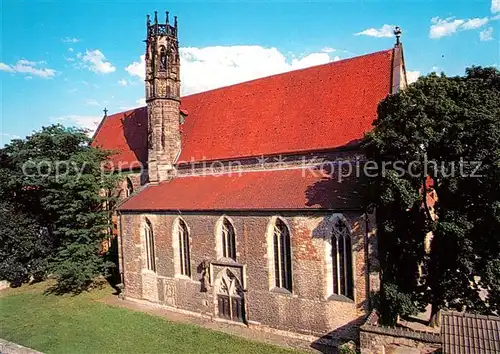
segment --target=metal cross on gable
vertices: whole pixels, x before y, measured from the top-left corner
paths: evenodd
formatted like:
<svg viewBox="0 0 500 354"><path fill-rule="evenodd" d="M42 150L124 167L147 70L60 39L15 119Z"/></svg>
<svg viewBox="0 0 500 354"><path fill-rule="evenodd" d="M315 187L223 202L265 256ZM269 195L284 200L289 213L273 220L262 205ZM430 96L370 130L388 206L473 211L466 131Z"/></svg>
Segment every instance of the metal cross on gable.
<svg viewBox="0 0 500 354"><path fill-rule="evenodd" d="M402 34L402 31L400 27L398 26L395 27L393 32L396 37L396 45L400 45L401 41L400 43L400 38Z"/></svg>
<svg viewBox="0 0 500 354"><path fill-rule="evenodd" d="M107 108L105 107L103 111L104 112L104 116L107 116L107 112L108 112Z"/></svg>

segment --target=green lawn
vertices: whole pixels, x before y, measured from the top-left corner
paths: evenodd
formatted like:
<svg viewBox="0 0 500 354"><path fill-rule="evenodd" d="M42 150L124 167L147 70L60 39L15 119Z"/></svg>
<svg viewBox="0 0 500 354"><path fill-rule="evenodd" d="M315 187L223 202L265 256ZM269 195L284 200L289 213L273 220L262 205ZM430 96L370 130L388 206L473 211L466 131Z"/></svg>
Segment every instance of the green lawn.
<svg viewBox="0 0 500 354"><path fill-rule="evenodd" d="M170 322L160 317L109 306L96 300L109 294L111 288L107 287L77 296L66 296L44 295L43 292L47 285L42 283L17 289L11 289L0 292L0 337L47 353L61 353L65 354L80 353L223 353L293 353L292 351L247 340L192 325Z"/></svg>

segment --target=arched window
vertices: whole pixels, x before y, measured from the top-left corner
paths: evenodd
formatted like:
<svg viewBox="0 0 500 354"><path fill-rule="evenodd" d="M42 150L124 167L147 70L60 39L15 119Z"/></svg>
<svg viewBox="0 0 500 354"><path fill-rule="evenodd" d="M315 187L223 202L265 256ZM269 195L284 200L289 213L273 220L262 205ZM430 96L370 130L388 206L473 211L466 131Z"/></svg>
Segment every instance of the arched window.
<svg viewBox="0 0 500 354"><path fill-rule="evenodd" d="M128 198L133 192L133 184L130 178L126 177L125 198L126 197Z"/></svg>
<svg viewBox="0 0 500 354"><path fill-rule="evenodd" d="M178 235L178 243L179 265L179 274L190 277L191 276L190 259L190 252L189 235L187 227L185 223L182 219L178 219L177 231Z"/></svg>
<svg viewBox="0 0 500 354"><path fill-rule="evenodd" d="M281 219L277 218L274 226L273 235L274 266L275 278L275 286L279 288L284 288L291 292L292 290L292 275L291 252L290 234L287 226Z"/></svg>
<svg viewBox="0 0 500 354"><path fill-rule="evenodd" d="M218 316L225 319L230 320L244 322L246 321L245 315L244 296L244 291L238 278L232 271L227 268L225 268L218 273L215 283L215 292L217 295Z"/></svg>
<svg viewBox="0 0 500 354"><path fill-rule="evenodd" d="M146 268L149 270L156 271L155 257L154 240L153 230L150 221L146 219L144 224L145 248Z"/></svg>
<svg viewBox="0 0 500 354"><path fill-rule="evenodd" d="M230 258L236 261L236 253L235 232L234 227L228 218L224 217L222 221L220 234L221 240L221 253L222 257L226 258Z"/></svg>
<svg viewBox="0 0 500 354"><path fill-rule="evenodd" d="M348 228L343 221L339 218L334 225L331 241L332 272L333 278L333 294L343 295L349 298L353 299L353 280L352 257L351 237Z"/></svg>
<svg viewBox="0 0 500 354"><path fill-rule="evenodd" d="M160 70L166 70L167 64L167 54L166 50L164 46L161 46L160 51Z"/></svg>

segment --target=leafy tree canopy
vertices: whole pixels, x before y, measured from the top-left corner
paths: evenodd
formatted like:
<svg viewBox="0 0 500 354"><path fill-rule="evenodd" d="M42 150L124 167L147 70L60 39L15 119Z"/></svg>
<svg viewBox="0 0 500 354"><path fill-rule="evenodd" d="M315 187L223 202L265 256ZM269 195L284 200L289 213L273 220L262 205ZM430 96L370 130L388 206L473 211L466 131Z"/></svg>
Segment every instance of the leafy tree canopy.
<svg viewBox="0 0 500 354"><path fill-rule="evenodd" d="M408 314L427 304L432 304L434 316L441 307L481 313L498 313L500 305L500 73L496 68L471 67L462 78L432 74L421 78L402 92L388 97L380 104L374 130L365 136L364 147L366 155L378 164L379 176L371 181L372 201L376 209L382 284L382 308L386 322L393 323L396 313ZM389 303L395 299L400 302L400 307ZM430 248L426 252L425 242L430 241Z"/></svg>
<svg viewBox="0 0 500 354"><path fill-rule="evenodd" d="M27 222L19 223L18 234L9 229L8 219L2 226L2 245L14 253L24 252L27 258L21 262L27 268L31 260L30 255L37 244L21 241L25 239L37 239L51 250L43 250L49 255L45 258L47 266L45 270L54 274L58 281L54 290L61 292L71 291L78 292L88 287L96 276L103 273L109 265L99 254L101 242L107 236L105 232L109 225L109 212L107 206L110 201L108 192L116 183L118 176L103 172L101 165L107 158L109 153L89 146L90 141L84 130L54 125L46 127L23 140L14 140L0 151L1 170L0 185L0 199L9 203L13 220L32 220L31 227L24 227ZM22 277L17 281L26 281Z"/></svg>

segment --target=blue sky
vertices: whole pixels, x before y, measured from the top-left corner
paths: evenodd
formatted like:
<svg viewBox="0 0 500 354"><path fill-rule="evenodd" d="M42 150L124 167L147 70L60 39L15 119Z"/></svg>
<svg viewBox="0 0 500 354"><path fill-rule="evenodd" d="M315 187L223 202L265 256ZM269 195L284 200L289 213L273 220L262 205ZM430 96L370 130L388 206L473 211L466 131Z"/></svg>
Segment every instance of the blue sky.
<svg viewBox="0 0 500 354"><path fill-rule="evenodd" d="M0 58L1 106L0 146L17 137L23 137L45 125L57 122L95 128L105 106L112 113L143 105L143 64L140 60L144 50L145 15L158 9L161 22L166 9L179 17L179 38L181 50L181 74L183 95L268 75L359 55L392 47L394 39L391 35L393 24L402 28L407 69L413 77L433 71L442 71L450 75L462 74L469 65L499 66L500 0L440 1L329 1L305 2L300 1L210 2L201 1L153 2L87 1L45 2L1 0L1 54Z"/></svg>

